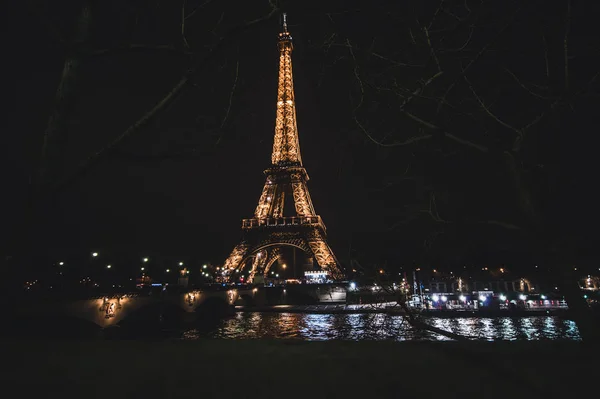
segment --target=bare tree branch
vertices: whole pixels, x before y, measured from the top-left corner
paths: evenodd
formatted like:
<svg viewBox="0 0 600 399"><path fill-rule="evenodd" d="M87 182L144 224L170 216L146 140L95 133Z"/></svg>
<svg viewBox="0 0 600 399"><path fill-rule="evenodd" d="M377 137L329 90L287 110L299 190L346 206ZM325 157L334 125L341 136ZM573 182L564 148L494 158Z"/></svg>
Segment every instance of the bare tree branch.
<svg viewBox="0 0 600 399"><path fill-rule="evenodd" d="M193 17L197 11L201 9L205 6L212 2L214 0L208 0L203 3L199 5L194 9L187 15L184 18L184 20L186 20ZM184 7L185 5L186 0L184 0Z"/></svg>
<svg viewBox="0 0 600 399"><path fill-rule="evenodd" d="M506 68L505 67L505 71L517 82L517 84L530 94L536 97L542 99L547 100L554 99L551 97L549 97L541 95L537 93L536 93L523 84L520 80L513 72Z"/></svg>
<svg viewBox="0 0 600 399"><path fill-rule="evenodd" d="M238 80L239 72L239 58L236 62L235 76L230 93L229 98L227 109L223 119L220 126L220 129L223 129L228 118L232 104L233 97L234 95ZM215 146L219 144L222 138L223 134L222 130L220 135L218 139L215 144Z"/></svg>
<svg viewBox="0 0 600 399"><path fill-rule="evenodd" d="M565 26L565 30L563 43L564 51L564 70L565 88L565 92L569 92L569 69L568 42L570 30L571 20L571 0L567 0L567 9L565 18L566 18Z"/></svg>
<svg viewBox="0 0 600 399"><path fill-rule="evenodd" d="M154 52L152 51L170 53L183 55L185 56L189 56L193 54L192 52L180 49L170 45L137 44L129 44L126 45L110 48L92 50L86 53L86 55L91 56L101 56L112 55L116 53L135 52Z"/></svg>
<svg viewBox="0 0 600 399"><path fill-rule="evenodd" d="M189 44L186 37L185 30L185 19L186 21L185 9L186 1L188 0L183 0L182 4L181 13L181 34L183 42L185 48L189 50L190 48Z"/></svg>
<svg viewBox="0 0 600 399"><path fill-rule="evenodd" d="M270 1L271 7L270 12L263 16L245 23L229 31L208 53L205 57L191 68L188 71L156 105L107 145L92 154L77 167L73 173L58 181L54 186L54 190L59 190L67 186L78 178L84 175L109 154L111 150L133 134L138 131L162 111L171 103L190 82L190 78L199 69L215 57L224 46L236 37L248 29L268 20L279 10Z"/></svg>
<svg viewBox="0 0 600 399"><path fill-rule="evenodd" d="M472 85L465 75L463 77L469 88L478 102L487 114L492 118L498 123L508 129L513 131L519 135L522 135L522 132L518 129L505 122L498 117L486 106L482 100L477 94Z"/></svg>

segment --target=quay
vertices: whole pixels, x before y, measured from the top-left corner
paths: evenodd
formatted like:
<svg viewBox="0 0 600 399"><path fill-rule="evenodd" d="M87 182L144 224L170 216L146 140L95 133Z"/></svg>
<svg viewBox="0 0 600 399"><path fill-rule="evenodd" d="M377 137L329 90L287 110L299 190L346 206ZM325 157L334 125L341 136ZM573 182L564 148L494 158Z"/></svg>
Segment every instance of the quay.
<svg viewBox="0 0 600 399"><path fill-rule="evenodd" d="M247 306L235 306L235 311L242 312L281 313L333 314L379 314L405 315L406 313L401 307L394 302L387 302L385 303L361 304L346 304L342 303L336 304L296 305ZM551 315L568 317L568 309L487 309L483 308L475 310L443 309L415 310L415 314L425 317L448 318L491 317L513 317L546 316Z"/></svg>

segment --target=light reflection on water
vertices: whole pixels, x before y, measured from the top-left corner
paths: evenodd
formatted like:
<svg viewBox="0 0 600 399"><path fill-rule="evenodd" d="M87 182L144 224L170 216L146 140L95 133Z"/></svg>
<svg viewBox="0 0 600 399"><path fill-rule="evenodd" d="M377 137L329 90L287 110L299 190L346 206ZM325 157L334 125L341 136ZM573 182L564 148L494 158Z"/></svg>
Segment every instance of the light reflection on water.
<svg viewBox="0 0 600 399"><path fill-rule="evenodd" d="M206 337L227 339L292 338L310 341L337 340L393 340L397 341L414 340L449 340L450 338L431 332L418 330L410 326L402 316L379 314L311 314L289 313L239 313L231 319L223 320L214 331L204 332L194 329L184 331L181 338L185 340L192 340ZM428 318L422 320L435 327L457 334L483 340L555 340L559 339L580 340L578 329L573 321L561 319L553 316L533 316L518 318L505 317L497 318Z"/></svg>

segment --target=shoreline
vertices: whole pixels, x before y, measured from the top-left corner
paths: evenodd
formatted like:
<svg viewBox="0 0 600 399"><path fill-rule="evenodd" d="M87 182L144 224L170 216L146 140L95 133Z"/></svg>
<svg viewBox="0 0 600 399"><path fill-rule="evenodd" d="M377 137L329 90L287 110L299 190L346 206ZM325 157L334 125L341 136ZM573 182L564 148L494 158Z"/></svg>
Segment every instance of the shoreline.
<svg viewBox="0 0 600 399"><path fill-rule="evenodd" d="M320 304L318 305L283 305L261 306L235 306L235 312L254 313L294 313L317 314L385 314L403 316L407 314L400 307L388 307L373 305L356 305L334 304L326 305ZM568 309L519 310L508 310L498 309L496 310L423 310L414 314L423 317L448 318L460 318L483 317L487 318L506 317L558 316L565 318L570 318Z"/></svg>

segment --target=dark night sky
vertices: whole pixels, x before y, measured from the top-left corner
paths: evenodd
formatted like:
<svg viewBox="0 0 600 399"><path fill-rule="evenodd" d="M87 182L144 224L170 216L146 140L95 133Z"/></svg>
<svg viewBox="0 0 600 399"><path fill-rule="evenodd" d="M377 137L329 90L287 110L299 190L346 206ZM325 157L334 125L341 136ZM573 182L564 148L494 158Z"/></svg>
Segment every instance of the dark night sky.
<svg viewBox="0 0 600 399"><path fill-rule="evenodd" d="M195 86L185 90L162 114L118 148L129 156L105 161L45 205L44 219L39 221L40 252L64 253L107 248L120 251L194 255L220 263L240 238L240 218L252 216L264 181L261 171L269 165L273 134L278 54L275 39L279 24L276 17L238 37L194 79ZM303 2L303 6L287 6L295 47L293 58L299 132L303 160L311 178L309 188L315 207L328 227L330 245L344 263L351 243L367 259L407 262L420 261L426 230L407 223L392 233L387 230L403 214L404 207L428 203L427 198L415 198L414 185L382 194L383 178L402 175L409 163L420 171L437 170L429 180L453 192L454 201L446 208L445 217L459 216L467 210L492 208L518 222L510 208L505 213L501 204L509 201L488 168L479 168L472 158L451 155L440 162L439 153L423 145L387 150L370 144L351 117L358 94L348 51L333 46L328 53L321 45L334 31L340 44L345 37L365 47L376 41L375 51L395 57L403 54L403 42L394 40L397 31L406 32L400 21L392 22L385 2L371 2L359 9L349 2ZM52 30L67 38L78 8L68 1L61 10L40 1L12 2L15 18L9 19L9 41L16 53L11 66L15 109L9 116L3 136L6 166L3 234L9 244L23 217L28 178L40 152L41 138L64 62L65 50ZM70 171L86 156L109 142L163 97L188 67L184 57L170 52L142 51L90 57L83 63L75 106L71 109L63 171ZM544 198L544 209L552 211L553 228L568 230L577 243L577 251L588 257L597 239L594 166L595 148L587 143L597 130L598 95L577 100L577 110L538 126L532 158L552 169L553 199ZM179 5L141 6L144 2L107 1L94 10L93 46L104 49L122 42L181 45ZM240 22L265 14L269 3L242 2L226 6L214 1L203 14L188 20L188 40L200 53L218 37L209 32L226 9L218 35ZM458 246L451 239L441 243L440 253L455 261L513 262L522 249L514 249L502 231L483 234L465 229L460 237L472 242ZM595 55L573 59L573 85L599 71L597 33L585 18L594 10L581 7L574 13L579 19L572 25L574 50ZM506 36L520 73L526 74L541 66L530 62L531 53L540 50L539 43L520 38L528 22L526 16ZM399 125L383 121L378 138L388 131L402 131L401 137L414 137L419 131L410 121ZM499 93L501 83L487 78L486 62L471 78L480 80L482 91ZM377 126L378 112L397 113L382 100L366 104L374 110L368 126ZM225 114L237 64L239 74L231 109L223 129L219 128ZM361 66L361 73L384 76L388 72L374 61ZM526 108L534 99L522 94L509 100L513 109ZM193 148L195 155L186 159L150 159L164 154L190 153ZM490 205L481 205L481 196L473 197L475 190L498 201ZM541 11L551 21L556 9ZM444 146L444 153L455 153L452 144ZM502 51L492 51L491 64ZM497 13L490 16L490 26L494 26Z"/></svg>

